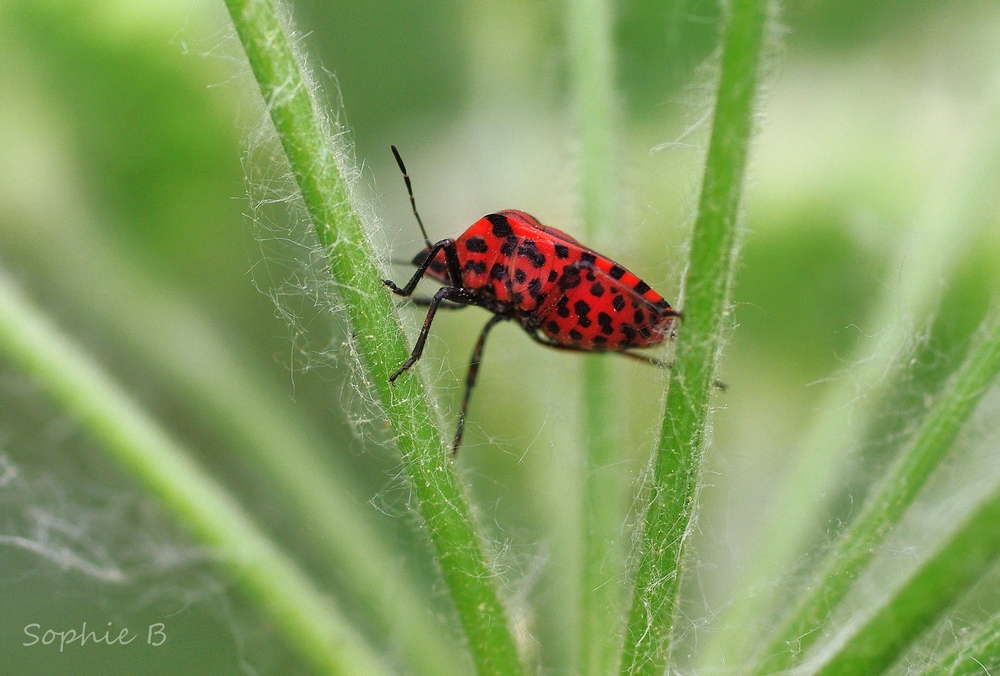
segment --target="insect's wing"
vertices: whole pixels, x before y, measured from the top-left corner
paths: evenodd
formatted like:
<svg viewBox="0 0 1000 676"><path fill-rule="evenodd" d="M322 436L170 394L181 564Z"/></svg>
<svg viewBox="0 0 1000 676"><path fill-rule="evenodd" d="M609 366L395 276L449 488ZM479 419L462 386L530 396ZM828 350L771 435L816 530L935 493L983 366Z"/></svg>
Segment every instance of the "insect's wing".
<svg viewBox="0 0 1000 676"><path fill-rule="evenodd" d="M550 237L586 249L584 245L574 238L559 229L541 224L538 220L526 213L516 210L509 210L500 212L510 220L516 220L528 227L540 230Z"/></svg>
<svg viewBox="0 0 1000 676"><path fill-rule="evenodd" d="M665 301L656 302L646 297L635 288L622 283L626 278L617 279L594 263L579 261L566 269L535 314L537 324L544 335L557 342L595 350L620 350L648 347L661 343L669 332L670 318L677 315Z"/></svg>

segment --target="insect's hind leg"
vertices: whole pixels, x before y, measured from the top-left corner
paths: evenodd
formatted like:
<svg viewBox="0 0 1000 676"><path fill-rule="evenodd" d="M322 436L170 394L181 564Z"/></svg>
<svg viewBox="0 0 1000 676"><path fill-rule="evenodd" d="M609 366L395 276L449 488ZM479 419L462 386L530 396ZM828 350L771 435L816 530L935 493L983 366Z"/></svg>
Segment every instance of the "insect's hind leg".
<svg viewBox="0 0 1000 676"><path fill-rule="evenodd" d="M509 318L502 315L494 315L486 324L482 330L473 351L468 370L463 399L451 451L453 457L457 454L463 435L467 411L472 391L475 385L486 339L490 330L501 321Z"/></svg>
<svg viewBox="0 0 1000 676"><path fill-rule="evenodd" d="M463 303L471 303L474 299L473 295L467 290L455 287L442 287L431 300L427 314L422 327L410 356L397 371L388 378L391 384L403 373L411 368L421 358L429 332L434 317L440 304L445 300Z"/></svg>
<svg viewBox="0 0 1000 676"><path fill-rule="evenodd" d="M448 268L449 280L452 286L457 288L462 286L462 274L455 241L451 239L445 239L438 242L431 247L427 255L420 264L414 274L404 287L398 287L392 280L383 280L383 283L397 295L407 297L411 295L422 277L423 277L439 252L444 251L445 258Z"/></svg>

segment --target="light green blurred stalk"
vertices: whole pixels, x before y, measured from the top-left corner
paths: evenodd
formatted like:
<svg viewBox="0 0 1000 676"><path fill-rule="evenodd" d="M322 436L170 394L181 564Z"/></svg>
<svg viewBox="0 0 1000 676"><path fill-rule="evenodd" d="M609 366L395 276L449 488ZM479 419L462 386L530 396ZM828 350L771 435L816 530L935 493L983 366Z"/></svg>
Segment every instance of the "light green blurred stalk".
<svg viewBox="0 0 1000 676"><path fill-rule="evenodd" d="M1000 319L992 318L984 329L984 339L969 355L924 421L913 442L897 459L862 509L856 520L837 540L827 560L813 576L789 617L782 624L763 652L764 657L753 673L763 675L782 671L792 667L797 659L791 648L805 652L823 633L816 628L822 627L832 611L849 590L864 567L870 561L889 532L894 527L952 446L959 433L1000 370Z"/></svg>
<svg viewBox="0 0 1000 676"><path fill-rule="evenodd" d="M394 645L399 645L406 663L425 676L462 673L467 667L445 631L427 612L427 594L419 592L415 579L397 564L404 554L388 543L369 512L353 498L346 472L315 426L275 385L253 370L253 361L244 354L239 341L221 334L202 313L160 283L154 283L95 229L75 223L32 223L17 235L30 238L33 249L43 249L50 279L57 283L64 299L88 315L106 322L136 353L178 387L195 412L245 452L240 457L283 492L282 505L310 536L310 546L326 560L330 570L363 600L363 604ZM73 209L72 205L60 204L61 209Z"/></svg>
<svg viewBox="0 0 1000 676"><path fill-rule="evenodd" d="M738 229L742 193L761 63L765 50L768 7L766 0L737 0L732 3L724 37L716 105L698 212L692 236L689 264L684 283L683 314L665 404L661 436L656 453L641 552L626 637L621 673L625 675L644 674L652 676L664 673L670 662L686 542L693 523L702 461L711 438L708 429L711 397L727 322L730 292L739 245Z"/></svg>
<svg viewBox="0 0 1000 676"><path fill-rule="evenodd" d="M816 655L795 671L803 676L861 676L880 673L899 657L905 648L926 629L967 590L992 568L1000 554L1000 490L994 489L993 493L980 503L941 547L912 573L880 604L868 610L863 617L855 618Z"/></svg>
<svg viewBox="0 0 1000 676"><path fill-rule="evenodd" d="M12 282L0 273L0 351L29 375L102 443L110 453L173 512L198 540L216 550L221 561L229 568L244 591L268 613L289 644L295 648L321 673L351 676L388 674L368 642L358 634L326 595L322 594L281 550L261 532L230 495L191 460L189 453L170 437L83 352L23 298Z"/></svg>
<svg viewBox="0 0 1000 676"><path fill-rule="evenodd" d="M990 217L974 208L993 192L997 152L1000 148L1000 136L995 135L984 143L980 141L942 168L933 192L917 214L910 230L896 248L899 256L892 262L879 299L865 324L864 333L871 336L853 358L856 365L830 385L815 409L819 412L790 457L791 464L775 490L771 506L762 516L763 528L755 540L753 553L747 557L749 565L737 587L741 596L716 620L720 630L709 641L700 663L705 666L742 664L756 653L757 659L788 649L778 640L761 643L759 634L747 629L768 612L768 606L778 591L772 583L792 568L825 503L821 497L832 493L850 448L879 413L879 408L906 373L902 365L912 357L912 326L919 326L931 312L942 284L970 244L979 224Z"/></svg>
<svg viewBox="0 0 1000 676"><path fill-rule="evenodd" d="M936 665L925 672L937 676L984 676L1000 669L1000 617L995 617L960 639L952 651L941 659Z"/></svg>
<svg viewBox="0 0 1000 676"><path fill-rule="evenodd" d="M499 601L495 577L488 566L471 513L435 423L432 407L417 369L402 375L392 387L387 379L408 356L409 349L389 292L382 285L382 274L342 173L349 160L332 132L328 118L320 111L311 85L289 39L285 18L270 0L226 0L228 8L323 249L351 326L351 335L369 373L396 437L418 504L480 674L523 674L507 617Z"/></svg>
<svg viewBox="0 0 1000 676"><path fill-rule="evenodd" d="M614 671L620 636L618 621L622 600L621 586L616 583L617 563L622 560L623 488L620 473L622 424L615 402L612 367L606 356L591 356L583 359L583 445L586 453L581 462L582 500L582 543L578 672L587 676L603 676ZM584 242L598 251L605 251L614 238L615 225L620 219L617 208L618 176L615 149L615 104L611 6L607 0L574 0L566 7L580 157L580 184L582 203Z"/></svg>

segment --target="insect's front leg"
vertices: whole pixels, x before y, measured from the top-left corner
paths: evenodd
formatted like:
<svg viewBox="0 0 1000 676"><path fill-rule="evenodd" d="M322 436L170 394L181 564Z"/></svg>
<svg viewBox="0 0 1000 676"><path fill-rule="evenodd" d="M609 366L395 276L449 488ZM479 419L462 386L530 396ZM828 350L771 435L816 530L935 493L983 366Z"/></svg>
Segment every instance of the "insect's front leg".
<svg viewBox="0 0 1000 676"><path fill-rule="evenodd" d="M453 239L445 239L434 244L411 278L405 286L401 288L390 280L383 280L384 284L390 288L395 294L405 297L410 296L432 263L439 252L444 251L445 258L448 269L450 281L453 287L462 287L462 281L461 267L455 243Z"/></svg>
<svg viewBox="0 0 1000 676"><path fill-rule="evenodd" d="M390 384L394 382L400 375L408 370L419 360L422 355L432 322L438 308L444 300L462 303L470 303L474 301L474 295L465 289L454 287L442 287L434 296L429 304L429 308L422 327L410 356L397 371L389 377Z"/></svg>

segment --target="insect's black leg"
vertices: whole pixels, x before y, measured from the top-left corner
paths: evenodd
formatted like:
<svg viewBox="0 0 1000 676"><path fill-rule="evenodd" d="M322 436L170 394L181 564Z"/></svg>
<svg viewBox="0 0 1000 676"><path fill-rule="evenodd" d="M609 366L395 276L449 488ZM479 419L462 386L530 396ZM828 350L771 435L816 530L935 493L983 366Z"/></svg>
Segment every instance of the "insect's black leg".
<svg viewBox="0 0 1000 676"><path fill-rule="evenodd" d="M464 289L453 287L442 287L435 295L431 301L425 320L410 356L397 371L389 377L390 384L394 382L400 375L411 368L421 358L433 319L441 302L445 300L468 303L473 299L471 293Z"/></svg>
<svg viewBox="0 0 1000 676"><path fill-rule="evenodd" d="M466 415L472 391L476 382L485 342L489 331L498 323L509 318L502 315L494 315L486 324L481 332L472 354L467 375L464 394L456 431L452 447L452 456L457 455L464 430Z"/></svg>
<svg viewBox="0 0 1000 676"><path fill-rule="evenodd" d="M455 310L467 308L469 305L465 303L458 303L447 301L442 301L438 306L438 310ZM433 301L433 298L417 297L410 297L409 301L412 305L424 307L429 307Z"/></svg>
<svg viewBox="0 0 1000 676"><path fill-rule="evenodd" d="M462 278L460 264L454 240L446 239L438 242L432 246L427 255L418 267L414 274L405 286L401 288L390 280L383 280L385 285L389 287L395 294L406 297L410 296L438 253L443 250L448 267L450 280L453 287L462 287Z"/></svg>

